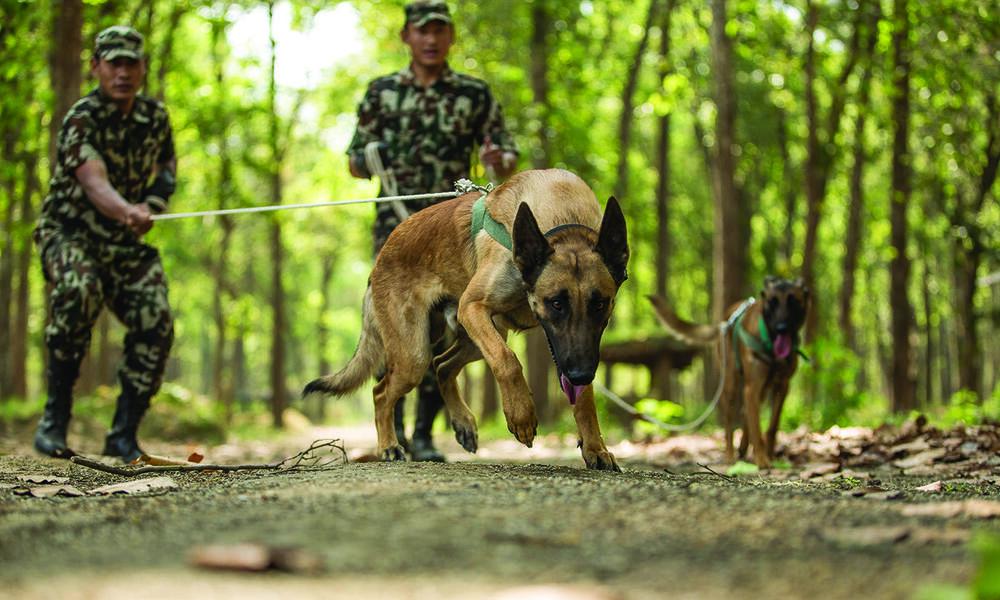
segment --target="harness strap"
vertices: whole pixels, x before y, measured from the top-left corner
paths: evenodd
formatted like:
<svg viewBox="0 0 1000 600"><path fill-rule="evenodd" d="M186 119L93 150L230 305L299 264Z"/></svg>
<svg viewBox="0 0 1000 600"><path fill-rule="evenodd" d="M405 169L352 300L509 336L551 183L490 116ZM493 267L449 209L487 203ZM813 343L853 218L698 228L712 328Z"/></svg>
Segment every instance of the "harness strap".
<svg viewBox="0 0 1000 600"><path fill-rule="evenodd" d="M510 234L502 224L492 218L486 206L486 198L489 192L485 190L473 205L472 211L471 232L473 240L480 231L484 230L497 242L507 249L512 251L512 240Z"/></svg>
<svg viewBox="0 0 1000 600"><path fill-rule="evenodd" d="M485 187L476 185L468 180L463 179L456 182L456 190L460 193L467 193L477 190L482 193L472 206L471 235L473 240L479 232L484 230L497 242L507 249L511 251L513 247L511 235L502 224L494 219L490 214L486 205L486 197L493 189L492 184ZM542 234L547 237L561 230L573 227L581 227L590 230L587 226L576 223L563 223Z"/></svg>

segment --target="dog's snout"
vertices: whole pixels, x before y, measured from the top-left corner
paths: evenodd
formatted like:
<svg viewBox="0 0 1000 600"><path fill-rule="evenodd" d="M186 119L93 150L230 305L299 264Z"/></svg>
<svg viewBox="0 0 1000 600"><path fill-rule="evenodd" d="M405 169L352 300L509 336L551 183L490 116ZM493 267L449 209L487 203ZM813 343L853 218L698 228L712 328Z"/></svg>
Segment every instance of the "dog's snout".
<svg viewBox="0 0 1000 600"><path fill-rule="evenodd" d="M595 375L595 371L590 369L569 369L565 374L568 379L575 385L589 385L593 380Z"/></svg>
<svg viewBox="0 0 1000 600"><path fill-rule="evenodd" d="M786 333L790 330L788 324L786 321L782 321L775 325L775 332L780 334L782 333Z"/></svg>

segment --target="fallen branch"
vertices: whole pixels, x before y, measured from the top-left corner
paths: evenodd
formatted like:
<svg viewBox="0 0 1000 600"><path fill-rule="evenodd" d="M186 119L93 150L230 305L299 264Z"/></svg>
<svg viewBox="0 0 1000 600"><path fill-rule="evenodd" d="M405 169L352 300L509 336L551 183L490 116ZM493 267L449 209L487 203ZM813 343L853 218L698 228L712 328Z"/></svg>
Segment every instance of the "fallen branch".
<svg viewBox="0 0 1000 600"><path fill-rule="evenodd" d="M715 470L705 464L699 463L695 463L697 464L709 473L694 473L691 475L707 474L705 475L711 474L731 482L736 480L732 476L726 475Z"/></svg>
<svg viewBox="0 0 1000 600"><path fill-rule="evenodd" d="M205 464L151 465L135 467L118 467L78 455L74 456L70 459L73 463L97 470L122 476L130 477L149 473L214 471L229 472L248 470L293 471L307 471L324 470L348 462L346 451L339 439L314 441L309 448L275 463L229 465ZM339 452L339 456L333 452Z"/></svg>

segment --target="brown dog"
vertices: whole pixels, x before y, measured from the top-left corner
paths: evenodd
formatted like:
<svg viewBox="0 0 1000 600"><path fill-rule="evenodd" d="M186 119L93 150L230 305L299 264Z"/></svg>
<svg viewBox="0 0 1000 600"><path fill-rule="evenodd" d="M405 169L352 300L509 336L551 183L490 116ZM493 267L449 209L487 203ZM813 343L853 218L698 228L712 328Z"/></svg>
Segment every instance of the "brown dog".
<svg viewBox="0 0 1000 600"><path fill-rule="evenodd" d="M354 356L341 371L308 383L303 394L317 392L342 395L359 387L382 366L386 374L373 389L379 454L386 461L405 460L392 424L394 404L418 383L432 360L457 440L467 451L476 452L478 442L475 418L459 394L455 378L465 364L484 357L499 383L508 430L530 448L537 426L534 404L517 358L506 343L507 332L543 326L563 389L573 407L584 461L590 469L620 470L600 434L591 385L598 364L600 340L611 314L617 290L626 278L628 251L625 220L616 199L610 198L603 218L593 192L577 175L556 169L520 172L485 197L486 219L494 228L473 228L474 206L482 194L470 193L419 211L394 230L376 260L364 301L362 333ZM458 340L442 354L432 358L427 317L433 307L457 302ZM501 241L509 231L510 249Z"/></svg>
<svg viewBox="0 0 1000 600"><path fill-rule="evenodd" d="M755 463L762 468L768 467L775 454L775 440L783 404L788 391L789 382L797 367L798 361L799 330L804 322L809 303L809 292L801 279L790 281L768 276L758 299L744 308L742 315L736 315L745 303L732 305L727 312L728 321L722 326L698 325L681 320L671 311L662 297L650 296L659 319L671 331L690 343L700 345L716 344L720 360L725 362L724 382L720 400L720 410L725 431L727 461L734 461L733 432L742 421L743 427L739 451L740 459L745 457L748 443L753 445ZM770 423L765 441L761 436L760 421L761 404L770 393L772 403Z"/></svg>

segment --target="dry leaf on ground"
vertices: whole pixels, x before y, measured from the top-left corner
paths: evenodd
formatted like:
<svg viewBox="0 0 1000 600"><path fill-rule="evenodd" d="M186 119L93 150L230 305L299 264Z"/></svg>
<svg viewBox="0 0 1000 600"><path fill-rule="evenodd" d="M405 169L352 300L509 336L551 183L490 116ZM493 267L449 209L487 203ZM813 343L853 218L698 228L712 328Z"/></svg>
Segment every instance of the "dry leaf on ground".
<svg viewBox="0 0 1000 600"><path fill-rule="evenodd" d="M14 494L39 498L47 498L57 496L63 496L74 497L83 496L86 494L72 485L62 484L56 484L52 485L45 485L31 488L25 487L14 488Z"/></svg>
<svg viewBox="0 0 1000 600"><path fill-rule="evenodd" d="M966 516L976 518L992 518L1000 516L1000 501L971 499L969 500L907 505L900 507L903 514L907 516L929 516L949 518L960 516Z"/></svg>
<svg viewBox="0 0 1000 600"><path fill-rule="evenodd" d="M312 573L322 570L322 560L318 555L296 548L271 547L260 544L246 543L241 544L203 546L194 548L190 553L189 562L198 567L214 569L259 572L257 571L276 570L300 573Z"/></svg>
<svg viewBox="0 0 1000 600"><path fill-rule="evenodd" d="M179 488L175 481L169 477L161 476L131 481L99 487L89 492L92 495L133 494L143 493L156 490L166 490Z"/></svg>
<svg viewBox="0 0 1000 600"><path fill-rule="evenodd" d="M49 484L58 484L67 483L70 479L66 477L47 475L21 475L16 478L22 482L30 484L44 485Z"/></svg>

